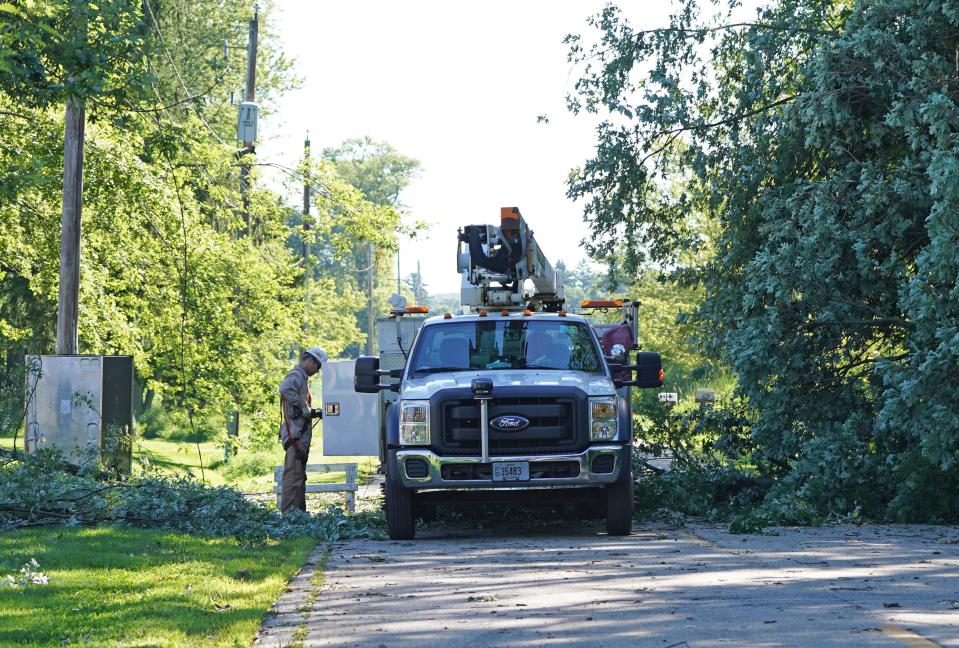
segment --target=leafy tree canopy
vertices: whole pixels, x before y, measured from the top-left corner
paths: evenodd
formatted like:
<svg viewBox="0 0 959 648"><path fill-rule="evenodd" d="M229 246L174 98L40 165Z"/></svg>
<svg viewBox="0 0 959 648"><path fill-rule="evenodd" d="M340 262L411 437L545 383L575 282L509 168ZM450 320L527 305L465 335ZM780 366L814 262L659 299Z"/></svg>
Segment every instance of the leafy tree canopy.
<svg viewBox="0 0 959 648"><path fill-rule="evenodd" d="M860 512L877 517L956 519L959 484L959 315L959 247L957 139L959 82L956 59L959 12L949 3L919 3L909 0L832 1L777 0L746 19L735 7L710 16L693 0L681 0L666 27L635 30L612 5L592 20L596 38L568 37L571 59L582 72L570 101L571 110L603 113L595 156L571 174L569 195L585 199L593 255L619 260L619 268L632 274L651 264L704 291L695 313L704 346L735 369L740 390L758 416L752 430L761 454L779 466L780 494L789 492L820 513Z"/></svg>
<svg viewBox="0 0 959 648"><path fill-rule="evenodd" d="M67 0L28 0L0 4L0 217L0 374L10 375L26 354L53 351L57 300L65 100L73 94L87 105L81 258L79 336L81 353L132 354L143 392L161 394L166 404L221 421L238 406L262 440L275 436L275 385L299 347L320 343L335 357L359 336L354 315L362 299L334 264L315 276L309 287L312 302L324 304L322 313L308 309L300 250L288 246L291 208L285 196L257 186L255 170L248 204L253 233L246 237L234 138L236 113L230 94L242 87L245 69L244 44L252 7L239 0L106 0L97 4ZM394 250L399 217L394 207L376 204L339 175L331 162L316 162L293 174L315 186L314 254L319 258L344 259L366 239L385 250ZM296 83L289 63L270 36L270 2L261 2L257 95L267 112L278 95ZM23 404L13 403L11 420L18 424Z"/></svg>

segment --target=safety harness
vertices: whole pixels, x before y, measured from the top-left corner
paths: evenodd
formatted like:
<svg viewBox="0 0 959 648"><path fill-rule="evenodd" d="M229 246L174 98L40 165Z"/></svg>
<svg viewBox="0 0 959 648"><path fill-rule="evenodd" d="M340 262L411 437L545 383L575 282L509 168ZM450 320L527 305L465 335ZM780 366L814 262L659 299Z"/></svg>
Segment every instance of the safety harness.
<svg viewBox="0 0 959 648"><path fill-rule="evenodd" d="M289 445L292 445L298 454L303 454L296 439L292 436L291 426L289 416L289 408L287 402L281 398L280 401L281 414L288 436ZM307 389L307 404L312 406L312 395ZM285 451L290 446L284 446Z"/></svg>

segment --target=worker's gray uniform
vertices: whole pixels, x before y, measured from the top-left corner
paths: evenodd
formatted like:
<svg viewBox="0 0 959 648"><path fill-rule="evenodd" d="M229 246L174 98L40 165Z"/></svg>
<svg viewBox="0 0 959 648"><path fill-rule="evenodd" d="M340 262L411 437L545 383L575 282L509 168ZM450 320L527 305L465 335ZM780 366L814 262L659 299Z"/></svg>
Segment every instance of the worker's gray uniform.
<svg viewBox="0 0 959 648"><path fill-rule="evenodd" d="M280 431L280 437L286 451L281 489L281 511L286 512L294 508L306 510L305 496L306 474L305 469L312 437L311 423L309 417L290 418L289 411L291 405L301 409L310 405L311 397L308 387L309 376L301 366L297 365L287 375L281 384L279 390L281 401L282 419Z"/></svg>

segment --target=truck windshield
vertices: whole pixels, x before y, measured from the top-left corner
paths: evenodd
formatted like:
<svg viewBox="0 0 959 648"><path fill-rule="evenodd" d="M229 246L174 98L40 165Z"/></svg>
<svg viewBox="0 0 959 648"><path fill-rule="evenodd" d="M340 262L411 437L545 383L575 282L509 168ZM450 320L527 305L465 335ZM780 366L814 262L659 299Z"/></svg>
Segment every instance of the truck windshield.
<svg viewBox="0 0 959 648"><path fill-rule="evenodd" d="M577 322L542 321L510 319L497 321L491 318L486 321L470 321L447 323L425 327L421 332L412 363L413 372L421 374L468 370L529 369L574 370L595 373L602 371L595 344L586 326Z"/></svg>

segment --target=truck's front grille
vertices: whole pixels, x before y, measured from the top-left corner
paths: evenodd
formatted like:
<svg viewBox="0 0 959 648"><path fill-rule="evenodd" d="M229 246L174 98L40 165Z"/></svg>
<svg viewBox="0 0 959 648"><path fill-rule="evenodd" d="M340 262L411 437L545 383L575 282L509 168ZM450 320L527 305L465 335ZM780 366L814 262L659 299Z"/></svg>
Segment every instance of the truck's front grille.
<svg viewBox="0 0 959 648"><path fill-rule="evenodd" d="M529 424L519 430L497 430L491 425L489 431L489 450L492 455L565 453L580 451L588 444L585 435L586 397L578 390L563 388L556 390L555 395L538 393L527 395L531 390L523 388L526 394L512 395L504 388L498 396L495 391L488 405L488 417L492 421L501 416L513 416L525 418ZM439 452L450 454L480 455L480 404L466 392L435 402L434 411L439 414L433 444Z"/></svg>
<svg viewBox="0 0 959 648"><path fill-rule="evenodd" d="M547 462L530 462L529 467L530 480L541 479L570 478L578 477L580 473L580 466L578 461L551 461ZM488 480L492 478L490 464L447 464L442 467L441 472L442 478L449 481L464 480Z"/></svg>

